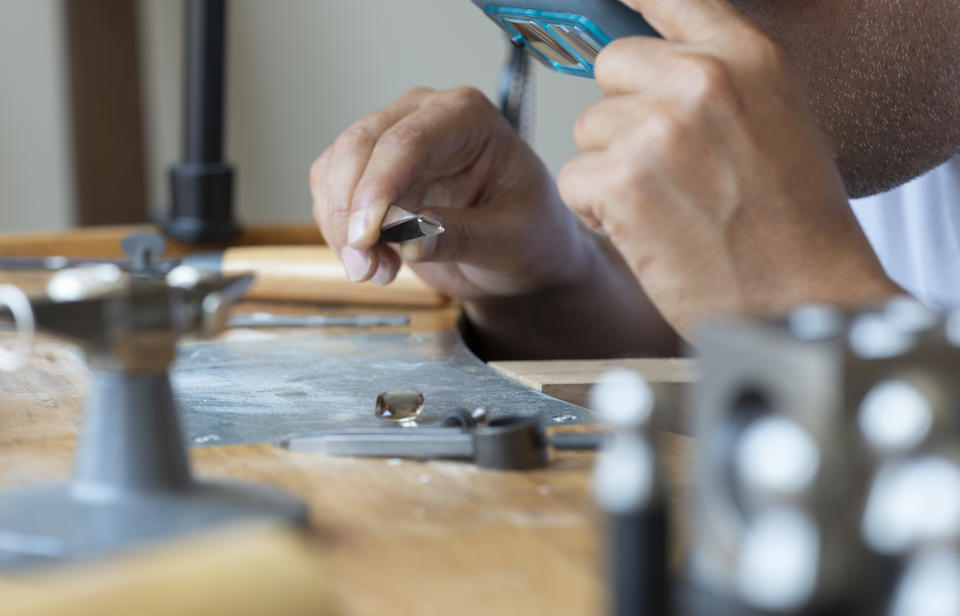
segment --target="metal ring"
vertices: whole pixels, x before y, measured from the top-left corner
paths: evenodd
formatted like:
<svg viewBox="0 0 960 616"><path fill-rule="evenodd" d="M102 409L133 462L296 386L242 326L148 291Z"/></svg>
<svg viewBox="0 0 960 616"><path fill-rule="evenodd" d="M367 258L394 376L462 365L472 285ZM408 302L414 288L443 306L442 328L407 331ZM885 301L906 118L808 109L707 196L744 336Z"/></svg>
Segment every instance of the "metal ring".
<svg viewBox="0 0 960 616"><path fill-rule="evenodd" d="M6 306L12 314L17 337L12 351L0 346L0 370L7 371L14 371L23 367L27 362L33 351L36 331L34 314L29 299L21 289L13 285L7 284L0 284L0 307Z"/></svg>

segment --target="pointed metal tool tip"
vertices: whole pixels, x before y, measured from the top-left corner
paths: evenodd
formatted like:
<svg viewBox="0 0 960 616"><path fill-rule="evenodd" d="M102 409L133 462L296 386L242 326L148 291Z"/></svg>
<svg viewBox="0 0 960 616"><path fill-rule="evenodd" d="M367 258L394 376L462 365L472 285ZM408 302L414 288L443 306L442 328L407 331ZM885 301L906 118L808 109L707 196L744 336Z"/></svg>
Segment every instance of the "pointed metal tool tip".
<svg viewBox="0 0 960 616"><path fill-rule="evenodd" d="M438 235L445 231L441 222L435 218L428 216L407 211L392 205L387 212L380 233L380 241L392 243L404 243Z"/></svg>

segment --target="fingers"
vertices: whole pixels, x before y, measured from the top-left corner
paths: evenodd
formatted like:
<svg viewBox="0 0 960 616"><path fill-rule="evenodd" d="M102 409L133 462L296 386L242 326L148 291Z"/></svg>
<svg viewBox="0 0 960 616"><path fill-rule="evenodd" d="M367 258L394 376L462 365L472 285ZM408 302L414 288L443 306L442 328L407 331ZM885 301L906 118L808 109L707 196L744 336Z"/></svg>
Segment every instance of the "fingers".
<svg viewBox="0 0 960 616"><path fill-rule="evenodd" d="M404 261L409 263L430 262L443 262L462 261L471 256L469 248L473 248L475 253L479 247L471 244L471 239L470 227L472 219L476 218L473 211L443 208L435 210L422 210L423 213L440 221L444 228L444 232L438 235L395 246Z"/></svg>
<svg viewBox="0 0 960 616"><path fill-rule="evenodd" d="M416 112L405 117L385 131L374 147L362 176L357 185L352 205L348 243L355 248L364 249L373 246L377 241L380 223L388 206L400 200L413 185L453 176L471 167L485 149L495 130L503 121L493 106L476 90L463 88L438 94L423 104Z"/></svg>
<svg viewBox="0 0 960 616"><path fill-rule="evenodd" d="M348 278L353 281L360 281L366 279L375 272L378 261L375 255L367 251L348 250L342 247L342 243L336 239L342 235L332 221L334 217L329 204L329 172L331 164L332 149L327 149L311 166L309 176L311 194L313 198L312 213L327 244L339 255Z"/></svg>
<svg viewBox="0 0 960 616"><path fill-rule="evenodd" d="M578 215L589 226L595 230L602 230L603 210L606 196L601 194L602 187L598 182L598 178L605 177L611 172L610 157L605 152L588 152L577 156L565 163L558 175L557 181L560 194L565 204Z"/></svg>
<svg viewBox="0 0 960 616"><path fill-rule="evenodd" d="M663 79L661 59L675 52L677 45L662 40L644 36L638 36L617 39L605 47L595 59L595 77L598 85L607 96L638 91L640 84L644 84L649 88L660 88L668 83Z"/></svg>
<svg viewBox="0 0 960 616"><path fill-rule="evenodd" d="M442 234L397 246L404 262L412 263L435 262L453 262L484 267L498 263L504 258L510 243L524 241L523 237L514 236L522 229L528 229L529 225L523 225L520 220L513 222L507 212L479 208L461 209L441 208L426 210L422 212L441 221L445 230Z"/></svg>
<svg viewBox="0 0 960 616"><path fill-rule="evenodd" d="M639 13L666 39L678 42L695 42L735 36L747 30L753 30L753 25L725 0L619 0Z"/></svg>
<svg viewBox="0 0 960 616"><path fill-rule="evenodd" d="M338 250L349 242L349 222L354 191L369 161L371 153L379 138L391 127L403 118L415 111L426 97L430 96L433 92L424 88L419 88L410 91L382 111L369 115L357 122L337 138L331 149L331 160L327 176L328 209L330 218L327 222L329 228L335 230L332 245Z"/></svg>
<svg viewBox="0 0 960 616"><path fill-rule="evenodd" d="M378 255L378 265L376 271L370 276L370 281L378 285L383 286L393 281L398 273L402 264L402 261L395 251L388 247L382 246L378 246L373 249ZM349 248L344 250L353 250Z"/></svg>
<svg viewBox="0 0 960 616"><path fill-rule="evenodd" d="M689 46L680 46L640 37L616 41L603 51L597 63L597 80L608 97L591 106L578 118L574 131L575 140L581 151L599 150L608 147L626 132L653 122L683 124L688 131L697 131L721 140L733 121L741 115L745 104L735 68L727 61Z"/></svg>
<svg viewBox="0 0 960 616"><path fill-rule="evenodd" d="M338 251L348 278L354 282L360 282L368 279L374 274L379 263L378 255L373 251L364 250L362 251L349 247L345 247Z"/></svg>
<svg viewBox="0 0 960 616"><path fill-rule="evenodd" d="M383 285L393 279L399 267L399 257L389 249L375 250L347 249L350 212L354 189L365 168L377 139L396 122L413 112L434 91L424 88L417 88L411 90L385 109L361 119L339 137L335 142L311 167L310 186L313 199L313 214L327 243L340 257L349 280L358 282L373 278Z"/></svg>
<svg viewBox="0 0 960 616"><path fill-rule="evenodd" d="M580 151L585 152L604 149L624 133L624 128L643 123L649 113L649 108L652 102L642 93L635 95L626 95L603 99L587 108L578 118L574 127L574 140Z"/></svg>
<svg viewBox="0 0 960 616"><path fill-rule="evenodd" d="M402 261L395 248L377 244L380 224L387 208L394 203L415 212L426 207L458 208L467 206L484 186L492 157L491 141L497 131L509 129L496 109L475 89L463 88L440 93L415 89L383 111L368 116L351 127L314 163L310 173L314 215L328 243L339 254L350 279L358 282L369 280L384 285L396 276ZM452 251L446 237L442 242L421 242L403 250L415 260L444 257Z"/></svg>

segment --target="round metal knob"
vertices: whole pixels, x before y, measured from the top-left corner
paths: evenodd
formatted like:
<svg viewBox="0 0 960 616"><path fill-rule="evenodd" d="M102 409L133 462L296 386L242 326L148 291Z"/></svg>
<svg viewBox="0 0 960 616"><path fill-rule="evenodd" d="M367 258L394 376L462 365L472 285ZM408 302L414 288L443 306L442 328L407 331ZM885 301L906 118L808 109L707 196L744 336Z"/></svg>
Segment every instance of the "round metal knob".
<svg viewBox="0 0 960 616"><path fill-rule="evenodd" d="M13 285L3 284L0 288L0 306L6 307L11 313L16 331L17 337L12 350L0 348L0 370L9 371L14 371L24 366L32 353L35 339L35 321L31 304L28 298L23 291Z"/></svg>
<svg viewBox="0 0 960 616"><path fill-rule="evenodd" d="M57 272L48 282L46 290L50 299L56 302L67 302L98 298L116 294L126 289L130 280L129 275L124 272L118 266L111 264L99 264L67 269Z"/></svg>

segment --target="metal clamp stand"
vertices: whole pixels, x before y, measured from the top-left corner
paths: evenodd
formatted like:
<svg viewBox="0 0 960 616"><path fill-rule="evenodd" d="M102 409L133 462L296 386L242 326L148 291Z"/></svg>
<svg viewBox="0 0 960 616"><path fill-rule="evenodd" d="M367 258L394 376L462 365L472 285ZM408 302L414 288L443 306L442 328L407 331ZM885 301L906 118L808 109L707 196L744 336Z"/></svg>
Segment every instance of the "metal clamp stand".
<svg viewBox="0 0 960 616"><path fill-rule="evenodd" d="M174 358L176 338L185 333L212 335L223 329L230 305L253 280L248 276L204 280L193 268L177 268L163 281L130 278L114 265L62 271L51 280L47 298L11 300L17 288L4 285L3 315L14 320L23 339L35 323L37 328L81 345L92 373L73 477L70 483L33 486L0 494L0 569L52 560L86 558L135 544L180 535L243 519L270 519L304 523L307 507L288 493L272 488L226 481L196 480L190 474L168 372ZM32 323L23 323L24 305L31 307Z"/></svg>

